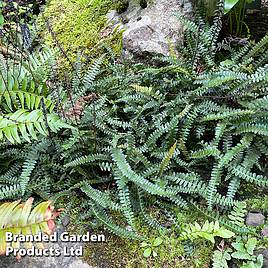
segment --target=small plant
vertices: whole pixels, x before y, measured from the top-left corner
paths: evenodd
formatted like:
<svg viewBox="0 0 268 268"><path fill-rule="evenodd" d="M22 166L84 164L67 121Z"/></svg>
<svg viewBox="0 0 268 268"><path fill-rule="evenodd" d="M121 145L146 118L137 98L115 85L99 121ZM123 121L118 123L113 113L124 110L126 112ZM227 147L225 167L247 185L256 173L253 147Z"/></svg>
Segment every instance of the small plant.
<svg viewBox="0 0 268 268"><path fill-rule="evenodd" d="M244 225L245 227L245 219L247 212L246 205L247 207L246 202L240 202L236 203L233 209L228 216L228 219L229 217L231 223L235 225L243 227Z"/></svg>
<svg viewBox="0 0 268 268"><path fill-rule="evenodd" d="M229 254L233 251L229 248L225 249L219 249L214 251L213 256L213 268L228 268L228 261L231 260L231 254Z"/></svg>
<svg viewBox="0 0 268 268"><path fill-rule="evenodd" d="M157 252L157 248L163 243L163 239L159 237L158 237L153 240L148 242L142 242L140 246L142 248L144 248L143 255L146 259L147 258L151 256L156 257L158 255Z"/></svg>
<svg viewBox="0 0 268 268"><path fill-rule="evenodd" d="M235 242L231 244L233 248L226 248L224 245L223 240L221 243L218 247L218 249L214 251L212 260L213 262L213 268L228 268L228 262L232 259L236 260L238 263L240 268L259 268L263 267L263 256L260 254L257 256L254 255L254 251L256 247L257 243L257 239L254 237L248 237L246 241L243 240L242 237L237 237Z"/></svg>
<svg viewBox="0 0 268 268"><path fill-rule="evenodd" d="M196 222L194 224L190 224L184 228L184 229L180 236L180 240L188 240L186 239L193 240L199 238L205 239L208 240L214 244L215 242L215 237L228 238L232 238L235 234L224 227L220 226L218 221L212 222L206 221L204 225L202 226Z"/></svg>
<svg viewBox="0 0 268 268"><path fill-rule="evenodd" d="M254 237L249 237L247 241L243 241L242 237L237 237L237 238L236 242L232 243L232 247L236 250L231 254L232 258L243 261L241 268L261 268L263 265L263 255L259 254L261 255L256 256L254 255L254 251L256 247L257 243L257 239Z"/></svg>

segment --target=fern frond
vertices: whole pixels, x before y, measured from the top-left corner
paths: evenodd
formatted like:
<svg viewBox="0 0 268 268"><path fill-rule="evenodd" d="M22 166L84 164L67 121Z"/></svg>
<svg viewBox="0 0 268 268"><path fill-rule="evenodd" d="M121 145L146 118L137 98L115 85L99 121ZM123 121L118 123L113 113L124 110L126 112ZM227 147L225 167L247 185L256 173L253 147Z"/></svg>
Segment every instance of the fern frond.
<svg viewBox="0 0 268 268"><path fill-rule="evenodd" d="M107 155L101 154L92 154L94 155L82 156L77 158L66 164L65 163L65 167L74 167L82 165L100 160L104 161L109 160L109 157Z"/></svg>
<svg viewBox="0 0 268 268"><path fill-rule="evenodd" d="M230 172L234 175L249 182L253 182L258 185L260 186L267 187L268 183L268 178L264 176L260 175L258 175L255 173L249 171L248 169L241 166L237 166L233 167L230 167Z"/></svg>
<svg viewBox="0 0 268 268"><path fill-rule="evenodd" d="M118 224L113 223L113 222L104 211L97 208L96 206L92 205L92 209L95 216L101 223L113 233L122 237L130 239L139 240L143 240L144 238L138 235L134 232L129 231L126 229L117 225Z"/></svg>
<svg viewBox="0 0 268 268"><path fill-rule="evenodd" d="M113 149L112 154L113 159L119 170L123 175L125 177L130 181L131 181L139 186L146 191L152 194L154 194L162 196L167 196L174 195L174 192L166 190L159 186L153 183L139 175L134 172L129 165L126 160L121 150L119 149Z"/></svg>
<svg viewBox="0 0 268 268"><path fill-rule="evenodd" d="M25 203L21 204L20 205L20 201L15 201L11 203L5 203L1 204L0 209L1 218L0 221L0 255L4 255L6 252L7 243L5 238L7 232L11 232L14 236L14 234L21 235L19 234L28 235L36 235L40 232L44 233L51 234L55 226L54 219L59 213L55 211L51 204L51 201L43 202L38 205L31 211L33 200L33 198L29 198ZM13 248L20 248L20 242L13 242L12 245Z"/></svg>
<svg viewBox="0 0 268 268"><path fill-rule="evenodd" d="M219 223L218 221L212 222L206 221L204 225L203 226L199 225L196 221L194 224L190 224L184 228L181 234L179 239L182 240L186 240L188 239L193 240L198 238L202 238L206 239L210 241L214 244L215 242L215 237L218 236L224 238L230 238L236 235L232 232L223 227L220 227Z"/></svg>
<svg viewBox="0 0 268 268"><path fill-rule="evenodd" d="M240 202L236 204L235 204L234 208L228 216L232 224L240 226L245 226L245 219L247 212L246 207L246 203L244 202Z"/></svg>
<svg viewBox="0 0 268 268"><path fill-rule="evenodd" d="M54 132L58 132L57 131L62 128L72 128L71 126L63 122L57 115L53 114L49 114L45 117L41 110L34 110L30 112L25 110L21 109L13 113L0 116L0 140L4 138L8 140L12 143L22 143L21 136L25 141L29 142L33 139L37 140L37 132L45 136L49 134L47 126Z"/></svg>

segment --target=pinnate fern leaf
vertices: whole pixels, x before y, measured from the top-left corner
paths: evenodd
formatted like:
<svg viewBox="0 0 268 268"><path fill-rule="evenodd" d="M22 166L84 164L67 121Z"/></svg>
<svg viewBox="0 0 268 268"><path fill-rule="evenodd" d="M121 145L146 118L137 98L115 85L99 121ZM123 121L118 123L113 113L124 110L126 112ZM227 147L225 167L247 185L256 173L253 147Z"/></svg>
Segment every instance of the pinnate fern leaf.
<svg viewBox="0 0 268 268"><path fill-rule="evenodd" d="M199 238L203 238L212 242L213 243L215 243L215 237L228 238L232 238L235 234L224 227L220 226L218 221L212 222L206 221L204 225L202 226L196 222L194 224L190 224L185 227L181 234L179 239L182 240L186 240L188 239L193 240Z"/></svg>
<svg viewBox="0 0 268 268"><path fill-rule="evenodd" d="M45 117L42 110L34 110L30 112L23 109L20 109L15 112L10 114L0 116L0 140L5 139L13 143L21 143L22 139L30 143L31 139L37 139L37 133L47 136L49 133L46 125L54 132L58 132L57 131L62 128L74 128L69 125L65 123L55 114L49 114Z"/></svg>
<svg viewBox="0 0 268 268"><path fill-rule="evenodd" d="M55 223L54 221L55 217L59 215L60 211L61 210L55 211L52 205L51 201L42 202L32 209L33 198L29 198L25 203L20 203L20 201L9 202L3 203L0 207L0 255L4 255L6 251L7 246L6 237L6 233L9 232L13 234L22 235L35 235L41 232L47 234L51 234L55 227ZM15 246L20 247L19 242L16 242Z"/></svg>

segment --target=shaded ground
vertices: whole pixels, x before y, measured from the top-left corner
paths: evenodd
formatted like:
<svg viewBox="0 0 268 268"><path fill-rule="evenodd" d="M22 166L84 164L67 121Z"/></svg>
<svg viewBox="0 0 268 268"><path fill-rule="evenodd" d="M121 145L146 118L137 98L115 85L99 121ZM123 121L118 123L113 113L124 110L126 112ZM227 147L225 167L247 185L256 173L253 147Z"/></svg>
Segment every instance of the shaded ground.
<svg viewBox="0 0 268 268"><path fill-rule="evenodd" d="M261 10L252 11L251 13L247 14L246 19L247 26L251 29L252 39L256 40L257 41L259 40L267 34L268 28L268 2L267 0L266 6L261 8Z"/></svg>

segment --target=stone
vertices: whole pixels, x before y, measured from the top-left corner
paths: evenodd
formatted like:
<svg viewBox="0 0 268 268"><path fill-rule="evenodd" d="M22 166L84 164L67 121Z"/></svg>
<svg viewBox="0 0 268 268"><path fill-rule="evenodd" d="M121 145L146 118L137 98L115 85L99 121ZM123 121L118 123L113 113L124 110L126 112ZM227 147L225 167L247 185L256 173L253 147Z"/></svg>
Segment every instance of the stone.
<svg viewBox="0 0 268 268"><path fill-rule="evenodd" d="M69 265L69 268L95 268L91 266L90 266L82 261L83 260L77 260L75 261Z"/></svg>
<svg viewBox="0 0 268 268"><path fill-rule="evenodd" d="M263 214L259 212L251 212L249 213L248 214L246 220L246 224L250 226L259 226L263 224L264 224L265 218Z"/></svg>
<svg viewBox="0 0 268 268"><path fill-rule="evenodd" d="M120 22L120 16L119 18L118 14L116 10L110 10L106 15L108 22L109 23L116 25L117 24Z"/></svg>
<svg viewBox="0 0 268 268"><path fill-rule="evenodd" d="M28 256L24 257L19 261L17 261L15 257L8 257L2 256L0 259L1 268L96 268L91 266L90 266L86 263L85 263L77 257L65 257L63 256L55 257L49 256L51 257L30 257ZM57 247L59 245L53 245L53 247Z"/></svg>
<svg viewBox="0 0 268 268"><path fill-rule="evenodd" d="M124 29L123 36L123 48L126 56L131 55L140 56L156 54L169 55L171 47L174 50L177 45L181 45L183 41L183 27L174 14L179 13L185 16L190 17L192 13L192 4L190 0L158 0L156 1L148 2L148 6L144 9L139 5L132 3L136 1L131 1L128 10L122 14L118 14L114 11L110 11L107 16L108 18L108 22L112 23L115 29Z"/></svg>

